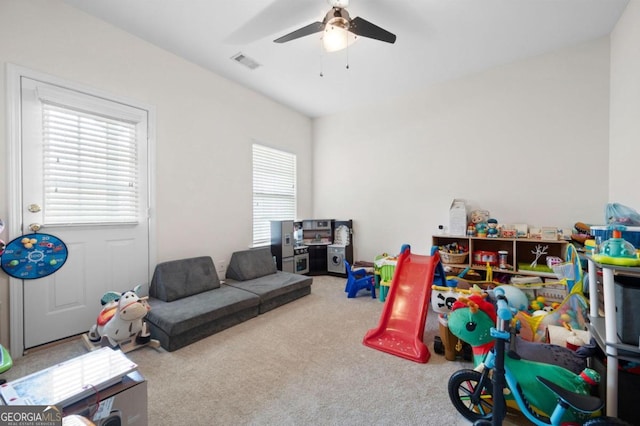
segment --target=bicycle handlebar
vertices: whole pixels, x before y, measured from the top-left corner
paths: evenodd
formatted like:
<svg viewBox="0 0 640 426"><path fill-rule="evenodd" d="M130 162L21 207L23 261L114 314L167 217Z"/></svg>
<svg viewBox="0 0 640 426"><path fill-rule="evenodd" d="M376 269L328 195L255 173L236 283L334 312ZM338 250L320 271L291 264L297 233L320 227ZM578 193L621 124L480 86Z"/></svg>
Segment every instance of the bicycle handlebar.
<svg viewBox="0 0 640 426"><path fill-rule="evenodd" d="M496 299L497 311L497 317L505 321L510 321L513 317L511 310L508 305L507 299L505 294L504 289L498 287L493 290Z"/></svg>

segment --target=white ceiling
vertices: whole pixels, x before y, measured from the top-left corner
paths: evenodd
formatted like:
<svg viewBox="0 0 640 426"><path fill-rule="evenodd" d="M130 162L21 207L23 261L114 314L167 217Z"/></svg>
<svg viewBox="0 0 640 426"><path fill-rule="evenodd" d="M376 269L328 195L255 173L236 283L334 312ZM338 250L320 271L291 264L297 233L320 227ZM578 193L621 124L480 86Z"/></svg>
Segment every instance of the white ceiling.
<svg viewBox="0 0 640 426"><path fill-rule="evenodd" d="M321 51L319 33L282 44L273 43L274 39L315 21L321 21L330 7L325 0L66 0L70 4L207 69L265 95L310 117L318 117L404 95L430 85L531 56L602 37L610 33L629 0L351 0L348 8L351 18L361 17L395 34L397 38L395 45L361 37L350 49L328 54ZM251 71L229 58L240 52L262 65Z"/></svg>

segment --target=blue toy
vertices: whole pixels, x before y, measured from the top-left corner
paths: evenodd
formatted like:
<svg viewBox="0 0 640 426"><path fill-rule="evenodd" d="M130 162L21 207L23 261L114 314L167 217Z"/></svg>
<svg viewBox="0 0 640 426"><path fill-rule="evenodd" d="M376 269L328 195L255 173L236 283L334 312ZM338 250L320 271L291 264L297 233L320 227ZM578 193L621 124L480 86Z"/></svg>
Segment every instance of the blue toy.
<svg viewBox="0 0 640 426"><path fill-rule="evenodd" d="M499 234L498 225L498 221L494 218L490 218L487 222L487 237L492 238L497 238Z"/></svg>
<svg viewBox="0 0 640 426"><path fill-rule="evenodd" d="M41 233L37 234L33 233L16 238L7 244L0 258L0 266L5 273L15 278L26 280L42 278L54 273L62 267L67 260L68 252L66 245L59 239L52 235Z"/></svg>
<svg viewBox="0 0 640 426"><path fill-rule="evenodd" d="M366 269L359 269L353 270L347 260L344 260L345 267L347 272L347 280L345 290L348 298L354 298L360 290L370 290L372 298L376 299L375 286L375 279L374 275L367 275Z"/></svg>
<svg viewBox="0 0 640 426"><path fill-rule="evenodd" d="M518 311L526 311L529 306L529 301L525 293L520 289L512 285L508 284L504 284L499 286L505 293L510 307ZM494 291L489 291L490 295Z"/></svg>
<svg viewBox="0 0 640 426"><path fill-rule="evenodd" d="M640 266L640 258L637 253L635 247L630 243L622 238L622 234L620 229L613 229L612 234L612 238L602 243L598 248L599 252L592 256L595 261L600 263L631 267L636 266Z"/></svg>

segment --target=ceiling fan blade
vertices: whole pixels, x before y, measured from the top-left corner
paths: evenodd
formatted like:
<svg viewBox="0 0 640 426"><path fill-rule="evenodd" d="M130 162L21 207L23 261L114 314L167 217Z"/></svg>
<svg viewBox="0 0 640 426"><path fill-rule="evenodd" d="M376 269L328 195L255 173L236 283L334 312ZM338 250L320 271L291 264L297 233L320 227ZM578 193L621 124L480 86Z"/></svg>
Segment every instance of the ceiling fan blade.
<svg viewBox="0 0 640 426"><path fill-rule="evenodd" d="M393 44L396 40L396 35L360 17L355 17L350 21L349 31L359 36L378 40Z"/></svg>
<svg viewBox="0 0 640 426"><path fill-rule="evenodd" d="M229 44L245 44L254 42L262 38L279 32L283 28L287 28L292 27L300 23L313 19L313 6L318 0L270 0L267 6L226 37L224 41ZM244 3L251 3L248 0Z"/></svg>
<svg viewBox="0 0 640 426"><path fill-rule="evenodd" d="M279 43L283 43L299 38L316 33L323 31L325 26L324 22L315 22L292 32L279 38L274 40L274 42Z"/></svg>

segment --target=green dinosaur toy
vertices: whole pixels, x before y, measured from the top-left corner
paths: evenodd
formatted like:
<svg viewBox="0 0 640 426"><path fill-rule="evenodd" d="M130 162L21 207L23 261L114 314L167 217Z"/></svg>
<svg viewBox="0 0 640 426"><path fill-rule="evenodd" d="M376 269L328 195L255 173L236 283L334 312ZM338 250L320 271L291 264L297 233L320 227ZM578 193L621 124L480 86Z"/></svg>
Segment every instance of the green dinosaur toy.
<svg viewBox="0 0 640 426"><path fill-rule="evenodd" d="M593 370L587 369L580 374L576 374L561 366L524 359L513 353L506 353L505 358L505 366L516 379L531 405L538 411L545 415L550 416L557 403L557 398L550 390L536 379L537 376L544 377L565 388L586 395L590 395L590 385L595 384L599 381L599 374ZM454 335L472 346L474 353L474 364L477 370L484 367L482 363L486 354L492 349L494 341L490 333L491 327L495 326L496 314L494 305L486 300L486 294L473 294L468 297L461 297L452 307L452 311L449 315L448 322L449 329ZM576 421L581 422L585 420L585 414L570 410L564 416L563 421ZM504 395L509 400L508 389Z"/></svg>

